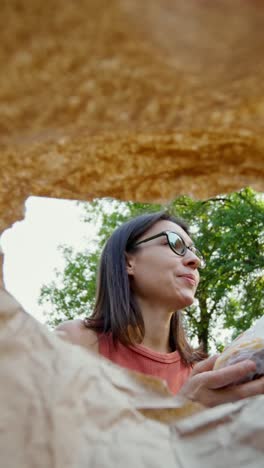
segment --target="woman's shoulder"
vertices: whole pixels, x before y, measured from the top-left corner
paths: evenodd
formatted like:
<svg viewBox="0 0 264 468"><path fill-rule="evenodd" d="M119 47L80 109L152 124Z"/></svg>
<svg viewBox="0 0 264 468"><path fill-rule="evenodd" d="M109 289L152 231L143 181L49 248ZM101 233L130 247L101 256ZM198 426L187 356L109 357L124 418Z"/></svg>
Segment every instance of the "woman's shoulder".
<svg viewBox="0 0 264 468"><path fill-rule="evenodd" d="M98 340L96 332L86 327L82 319L74 319L76 320L71 320L63 322L55 328L55 333L64 338L72 343L83 347L97 353L99 352L98 345Z"/></svg>

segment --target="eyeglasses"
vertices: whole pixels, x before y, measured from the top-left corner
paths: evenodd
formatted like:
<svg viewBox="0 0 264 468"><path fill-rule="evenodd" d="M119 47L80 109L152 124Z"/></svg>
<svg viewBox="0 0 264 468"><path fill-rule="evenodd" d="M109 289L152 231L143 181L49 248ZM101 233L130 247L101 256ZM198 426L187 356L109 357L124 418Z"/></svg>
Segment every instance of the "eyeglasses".
<svg viewBox="0 0 264 468"><path fill-rule="evenodd" d="M200 262L199 268L203 269L206 265L205 261L202 255L199 251L194 245L188 246L186 245L184 241L180 235L172 231L164 231L160 233L143 240L135 243L134 245L136 246L154 239L164 236L166 236L168 244L172 251L176 254L180 256L184 256L186 253L188 248L188 250L189 250L196 255Z"/></svg>

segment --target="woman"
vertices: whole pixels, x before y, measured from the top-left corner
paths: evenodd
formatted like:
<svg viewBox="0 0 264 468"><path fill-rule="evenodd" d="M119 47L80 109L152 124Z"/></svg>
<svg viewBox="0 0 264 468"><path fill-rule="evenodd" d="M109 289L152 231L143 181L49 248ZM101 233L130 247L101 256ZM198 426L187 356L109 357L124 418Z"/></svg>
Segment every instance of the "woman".
<svg viewBox="0 0 264 468"><path fill-rule="evenodd" d="M187 225L181 220L163 212L158 212L139 216L124 224L113 233L106 244L102 254L98 278L96 303L93 313L87 319L70 321L61 325L56 329L66 332L69 340L102 355L123 367L159 377L166 381L173 394L178 393L206 405L211 406L264 392L264 379L233 387L229 386L242 378L255 368L255 363L247 361L216 371L212 370L216 357L205 359L201 350L194 350L187 342L181 322L181 310L193 303L199 280L199 269L205 265L200 252L195 248L189 235Z"/></svg>

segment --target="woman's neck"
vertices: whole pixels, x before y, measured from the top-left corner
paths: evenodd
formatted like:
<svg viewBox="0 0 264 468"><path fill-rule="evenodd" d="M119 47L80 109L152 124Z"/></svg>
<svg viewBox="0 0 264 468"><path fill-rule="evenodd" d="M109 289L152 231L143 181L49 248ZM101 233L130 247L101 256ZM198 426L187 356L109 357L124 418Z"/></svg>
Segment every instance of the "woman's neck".
<svg viewBox="0 0 264 468"><path fill-rule="evenodd" d="M164 353L168 353L172 351L170 347L169 339L170 335L170 323L173 312L169 312L163 308L156 305L150 304L146 304L143 300L138 300L139 307L140 307L144 322L145 330L145 335L141 344L150 349L157 352Z"/></svg>

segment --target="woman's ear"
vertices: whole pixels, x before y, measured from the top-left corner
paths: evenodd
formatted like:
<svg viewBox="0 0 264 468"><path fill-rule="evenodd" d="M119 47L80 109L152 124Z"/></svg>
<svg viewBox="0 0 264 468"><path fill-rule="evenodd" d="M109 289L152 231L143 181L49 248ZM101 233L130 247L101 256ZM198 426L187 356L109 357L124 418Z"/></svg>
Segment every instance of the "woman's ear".
<svg viewBox="0 0 264 468"><path fill-rule="evenodd" d="M134 275L135 267L135 257L133 255L126 252L125 254L126 262L126 267L128 275L132 276Z"/></svg>

